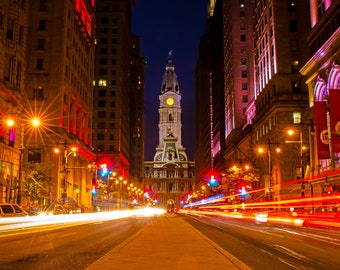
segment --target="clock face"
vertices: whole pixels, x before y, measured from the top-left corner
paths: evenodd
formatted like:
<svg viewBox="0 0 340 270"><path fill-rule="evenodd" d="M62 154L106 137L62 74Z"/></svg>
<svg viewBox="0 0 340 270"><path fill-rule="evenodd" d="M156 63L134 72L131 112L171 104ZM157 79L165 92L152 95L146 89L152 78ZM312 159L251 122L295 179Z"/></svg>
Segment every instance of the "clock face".
<svg viewBox="0 0 340 270"><path fill-rule="evenodd" d="M174 105L174 99L172 98L167 98L166 101L167 105L171 106Z"/></svg>

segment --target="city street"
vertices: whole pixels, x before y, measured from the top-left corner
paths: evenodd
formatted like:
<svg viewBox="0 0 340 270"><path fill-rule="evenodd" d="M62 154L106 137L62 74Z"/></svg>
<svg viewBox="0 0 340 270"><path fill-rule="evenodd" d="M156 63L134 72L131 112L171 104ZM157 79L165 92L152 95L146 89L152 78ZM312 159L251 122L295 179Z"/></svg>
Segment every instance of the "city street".
<svg viewBox="0 0 340 270"><path fill-rule="evenodd" d="M107 263L113 269L129 269L120 263L127 260L135 265L139 265L139 269L148 269L152 266L159 265L158 269L205 269L204 262L209 262L208 254L213 254L218 249L226 251L223 256L237 265L236 261L240 261L239 268L226 268L230 269L247 269L244 265L252 269L336 269L340 263L340 232L335 230L306 228L268 224L258 224L254 222L223 217L200 215L186 215L164 214L158 218L151 216L134 216L115 219L102 218L102 213L96 218L84 219L82 214L65 216L65 222L61 222L36 226L29 226L29 222L9 225L0 224L0 239L1 269L86 269L101 269L101 265ZM179 262L184 262L188 257L199 266L178 267ZM218 263L225 259L215 256L216 265L212 269L218 269ZM166 268L162 267L160 262L164 262L164 258L170 258ZM73 222L66 222L67 217L75 218ZM208 256L196 253L203 248L200 252ZM11 230L5 228L12 225ZM213 244L207 245L207 241ZM134 257L135 252L139 255ZM150 260L150 256L155 259Z"/></svg>
<svg viewBox="0 0 340 270"><path fill-rule="evenodd" d="M0 226L0 255L1 269L23 269L28 270L32 269L36 270L41 269L83 269L91 263L99 258L135 233L150 222L152 218L143 218L136 217L114 220L100 220L102 219L68 223L57 223L31 227L19 225L17 229L11 230L5 232L1 230L3 226ZM72 216L81 218L82 214ZM65 219L71 216L66 214Z"/></svg>
<svg viewBox="0 0 340 270"><path fill-rule="evenodd" d="M289 226L285 226L269 224L265 225L243 220L217 217L211 217L203 216L185 217L187 221L202 233L218 244L251 268L254 269L319 269L337 269L340 264L340 232L326 229L322 230Z"/></svg>

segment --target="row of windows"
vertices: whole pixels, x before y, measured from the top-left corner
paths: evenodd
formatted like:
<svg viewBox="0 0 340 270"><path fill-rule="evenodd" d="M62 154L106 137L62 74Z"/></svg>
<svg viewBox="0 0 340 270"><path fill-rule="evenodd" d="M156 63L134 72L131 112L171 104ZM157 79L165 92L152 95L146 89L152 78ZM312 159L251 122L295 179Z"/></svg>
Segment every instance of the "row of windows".
<svg viewBox="0 0 340 270"><path fill-rule="evenodd" d="M105 27L101 28L100 27L99 32L102 34L109 34L109 28ZM113 28L112 30L112 34L116 34L118 33L118 29L117 28Z"/></svg>
<svg viewBox="0 0 340 270"><path fill-rule="evenodd" d="M96 135L98 141L102 141L106 139L105 136L106 138L106 134L104 133L97 133L97 137ZM109 134L109 140L113 141L114 139L114 134Z"/></svg>
<svg viewBox="0 0 340 270"><path fill-rule="evenodd" d="M108 59L106 58L100 58L99 60L99 64L102 65L107 65L108 63ZM112 65L116 65L117 64L117 60L116 59L112 59L111 62Z"/></svg>
<svg viewBox="0 0 340 270"><path fill-rule="evenodd" d="M113 145L109 145L108 150L105 149L105 145L103 144L98 144L97 147L97 152L103 152L107 151L111 152L115 151L115 147Z"/></svg>
<svg viewBox="0 0 340 270"><path fill-rule="evenodd" d="M98 122L97 125L97 129L106 129L107 127L106 122ZM113 129L115 128L115 124L111 122L109 124L109 129Z"/></svg>
<svg viewBox="0 0 340 270"><path fill-rule="evenodd" d="M106 113L108 112L104 111L98 111L97 116L99 118L106 118ZM110 117L111 118L115 118L115 112L112 112L108 113Z"/></svg>
<svg viewBox="0 0 340 270"><path fill-rule="evenodd" d="M100 90L99 89L98 94L99 97L103 97L107 96L107 91L105 90ZM114 91L110 91L110 96L113 97L115 96L116 92Z"/></svg>
<svg viewBox="0 0 340 270"><path fill-rule="evenodd" d="M109 39L107 38L100 38L100 44L109 44ZM114 37L111 41L112 44L117 44L118 40L115 38Z"/></svg>
<svg viewBox="0 0 340 270"><path fill-rule="evenodd" d="M98 107L106 107L106 100L98 100ZM116 106L115 101L110 101L110 103L109 103L111 108L114 108Z"/></svg>

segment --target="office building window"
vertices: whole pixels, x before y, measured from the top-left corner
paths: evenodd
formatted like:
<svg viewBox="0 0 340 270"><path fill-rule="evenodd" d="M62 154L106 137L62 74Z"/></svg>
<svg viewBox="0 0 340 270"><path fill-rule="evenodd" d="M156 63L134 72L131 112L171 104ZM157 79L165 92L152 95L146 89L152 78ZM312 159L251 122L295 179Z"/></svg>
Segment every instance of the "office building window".
<svg viewBox="0 0 340 270"><path fill-rule="evenodd" d="M110 114L110 118L115 118L115 112L111 112Z"/></svg>
<svg viewBox="0 0 340 270"><path fill-rule="evenodd" d="M292 85L293 93L301 93L301 82L297 80L293 81L292 80Z"/></svg>
<svg viewBox="0 0 340 270"><path fill-rule="evenodd" d="M99 64L104 65L108 64L107 63L107 58L100 58L99 60Z"/></svg>
<svg viewBox="0 0 340 270"><path fill-rule="evenodd" d="M102 24L108 24L109 22L109 18L107 17L102 17L100 21Z"/></svg>
<svg viewBox="0 0 340 270"><path fill-rule="evenodd" d="M294 0L289 0L288 3L288 11L291 12L295 12L296 10L296 1Z"/></svg>
<svg viewBox="0 0 340 270"><path fill-rule="evenodd" d="M44 62L42 58L38 58L36 64L36 69L41 70L43 69L43 64Z"/></svg>
<svg viewBox="0 0 340 270"><path fill-rule="evenodd" d="M46 30L46 21L44 20L39 20L38 26L38 30L43 31L41 30Z"/></svg>
<svg viewBox="0 0 340 270"><path fill-rule="evenodd" d="M292 32L297 32L297 21L295 20L289 20L289 31Z"/></svg>
<svg viewBox="0 0 340 270"><path fill-rule="evenodd" d="M41 161L41 149L28 149L28 157L27 161L30 163L40 163Z"/></svg>
<svg viewBox="0 0 340 270"><path fill-rule="evenodd" d="M107 70L105 69L99 69L99 75L107 75Z"/></svg>
<svg viewBox="0 0 340 270"><path fill-rule="evenodd" d="M100 48L99 53L102 54L107 54L107 48Z"/></svg>
<svg viewBox="0 0 340 270"><path fill-rule="evenodd" d="M246 35L245 34L241 34L240 37L240 41L245 42L246 40Z"/></svg>
<svg viewBox="0 0 340 270"><path fill-rule="evenodd" d="M45 43L45 40L43 39L38 39L37 42L37 50L44 50L45 49L45 45L44 47Z"/></svg>
<svg viewBox="0 0 340 270"><path fill-rule="evenodd" d="M105 137L104 133L97 133L97 140L104 140L105 138Z"/></svg>
<svg viewBox="0 0 340 270"><path fill-rule="evenodd" d="M245 70L244 69L241 73L241 77L243 78L247 78L247 71Z"/></svg>
<svg viewBox="0 0 340 270"><path fill-rule="evenodd" d="M247 65L247 59L245 58L241 58L241 65Z"/></svg>
<svg viewBox="0 0 340 270"><path fill-rule="evenodd" d="M106 95L106 90L99 90L98 92L98 96L101 97L105 97Z"/></svg>
<svg viewBox="0 0 340 270"><path fill-rule="evenodd" d="M106 101L104 100L99 100L98 103L98 107L105 107L106 105Z"/></svg>
<svg viewBox="0 0 340 270"><path fill-rule="evenodd" d="M242 84L242 90L248 90L247 85L246 81L245 83L244 81Z"/></svg>
<svg viewBox="0 0 340 270"><path fill-rule="evenodd" d="M99 86L106 86L107 84L106 80L104 80L100 79L98 83Z"/></svg>
<svg viewBox="0 0 340 270"><path fill-rule="evenodd" d="M102 144L98 144L97 147L97 151L99 152L104 151L104 145Z"/></svg>
<svg viewBox="0 0 340 270"><path fill-rule="evenodd" d="M243 103L248 102L248 96L247 95L243 95L242 98L242 102L245 102Z"/></svg>
<svg viewBox="0 0 340 270"><path fill-rule="evenodd" d="M39 12L43 12L47 11L47 0L39 0L39 4L38 9Z"/></svg>
<svg viewBox="0 0 340 270"><path fill-rule="evenodd" d="M14 32L15 20L13 19L8 18L7 23L7 39L12 40L13 40L14 36Z"/></svg>
<svg viewBox="0 0 340 270"><path fill-rule="evenodd" d="M98 118L105 118L106 114L106 112L104 111L98 111L97 116L98 114Z"/></svg>
<svg viewBox="0 0 340 270"><path fill-rule="evenodd" d="M97 128L100 129L105 129L106 125L105 126L105 122L98 122L97 124Z"/></svg>
<svg viewBox="0 0 340 270"><path fill-rule="evenodd" d="M33 95L33 99L39 100L43 100L44 96L44 89L40 87L36 88L34 88L32 92L34 93L32 93Z"/></svg>

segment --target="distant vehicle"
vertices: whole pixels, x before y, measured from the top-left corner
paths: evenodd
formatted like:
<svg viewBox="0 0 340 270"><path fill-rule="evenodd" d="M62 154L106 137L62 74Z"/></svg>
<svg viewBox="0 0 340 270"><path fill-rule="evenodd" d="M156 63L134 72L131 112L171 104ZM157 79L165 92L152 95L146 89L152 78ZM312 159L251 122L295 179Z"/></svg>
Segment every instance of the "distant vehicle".
<svg viewBox="0 0 340 270"><path fill-rule="evenodd" d="M39 209L36 207L32 205L31 206L23 207L23 210L27 212L28 214L28 215L32 216L36 216L39 215Z"/></svg>
<svg viewBox="0 0 340 270"><path fill-rule="evenodd" d="M66 214L66 210L65 209L61 204L54 203L52 204L45 210L45 214L48 215L55 215Z"/></svg>
<svg viewBox="0 0 340 270"><path fill-rule="evenodd" d="M28 216L28 213L21 208L20 207L20 206L16 204L6 203L0 203L0 217L23 217Z"/></svg>

